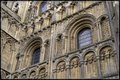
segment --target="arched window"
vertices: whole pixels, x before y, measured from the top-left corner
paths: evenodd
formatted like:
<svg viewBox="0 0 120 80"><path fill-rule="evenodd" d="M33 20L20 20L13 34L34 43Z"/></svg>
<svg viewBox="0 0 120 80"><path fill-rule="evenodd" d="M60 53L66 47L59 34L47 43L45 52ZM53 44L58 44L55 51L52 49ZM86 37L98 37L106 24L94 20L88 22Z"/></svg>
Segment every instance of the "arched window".
<svg viewBox="0 0 120 80"><path fill-rule="evenodd" d="M32 60L31 64L34 64L39 63L40 55L40 48L36 48L38 49L35 49L32 55Z"/></svg>
<svg viewBox="0 0 120 80"><path fill-rule="evenodd" d="M47 5L45 1L41 3L40 8L41 13L46 11L47 9Z"/></svg>
<svg viewBox="0 0 120 80"><path fill-rule="evenodd" d="M80 48L87 45L92 43L92 41L91 30L89 28L85 28L81 30L78 34L78 48Z"/></svg>

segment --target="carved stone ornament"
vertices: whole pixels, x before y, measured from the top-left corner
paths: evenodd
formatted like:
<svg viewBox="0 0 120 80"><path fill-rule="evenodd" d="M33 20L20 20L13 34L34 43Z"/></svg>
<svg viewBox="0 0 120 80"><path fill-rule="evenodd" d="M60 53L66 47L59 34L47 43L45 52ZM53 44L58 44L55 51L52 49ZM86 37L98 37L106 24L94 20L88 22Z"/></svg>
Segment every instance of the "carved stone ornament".
<svg viewBox="0 0 120 80"><path fill-rule="evenodd" d="M57 8L57 12L61 12L65 10L65 7L62 5L61 5Z"/></svg>
<svg viewBox="0 0 120 80"><path fill-rule="evenodd" d="M56 38L57 42L58 41L62 40L62 36L63 38L62 34L58 34Z"/></svg>
<svg viewBox="0 0 120 80"><path fill-rule="evenodd" d="M30 73L30 78L34 79L36 76L36 75L35 71L34 71Z"/></svg>
<svg viewBox="0 0 120 80"><path fill-rule="evenodd" d="M44 42L44 46L49 46L50 42L51 41L47 40Z"/></svg>
<svg viewBox="0 0 120 80"><path fill-rule="evenodd" d="M60 64L58 65L56 70L58 71L56 72L61 72L65 70L66 68L65 63L64 62L60 62L62 63L58 63Z"/></svg>
<svg viewBox="0 0 120 80"><path fill-rule="evenodd" d="M78 58L74 58L71 62L70 68L73 68L74 66L74 68L78 67L78 66L80 63Z"/></svg>

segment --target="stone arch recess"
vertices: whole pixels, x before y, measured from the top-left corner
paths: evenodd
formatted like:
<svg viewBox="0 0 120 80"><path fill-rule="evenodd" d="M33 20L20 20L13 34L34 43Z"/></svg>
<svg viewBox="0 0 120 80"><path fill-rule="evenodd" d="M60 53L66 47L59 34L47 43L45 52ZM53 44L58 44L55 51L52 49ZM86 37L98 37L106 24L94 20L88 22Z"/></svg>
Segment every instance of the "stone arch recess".
<svg viewBox="0 0 120 80"><path fill-rule="evenodd" d="M69 22L69 23L66 27L64 33L65 31L65 34L68 38L67 43L69 47L68 46L68 51L75 50L77 49L77 46L76 43L77 45L76 40L76 34L81 30L86 27L89 27L93 32L93 30L96 26L96 22L95 24L96 20L95 16L94 16L90 14L83 14L78 16L77 16ZM94 37L94 32L92 34Z"/></svg>
<svg viewBox="0 0 120 80"><path fill-rule="evenodd" d="M36 48L41 48L42 46L42 42L43 42L41 37L36 37L30 40L24 45L22 54L24 54L23 61L24 62L22 66L25 67L27 67L31 65L30 62L31 64L30 60L31 62L31 56L33 52ZM26 64L26 65L25 66L25 64Z"/></svg>

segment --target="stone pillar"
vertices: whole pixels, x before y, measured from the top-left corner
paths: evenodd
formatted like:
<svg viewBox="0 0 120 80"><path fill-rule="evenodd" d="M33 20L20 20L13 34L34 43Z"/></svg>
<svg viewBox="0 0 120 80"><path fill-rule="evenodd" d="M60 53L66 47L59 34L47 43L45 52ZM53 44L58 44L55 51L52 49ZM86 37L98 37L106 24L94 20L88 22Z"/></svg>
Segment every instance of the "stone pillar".
<svg viewBox="0 0 120 80"><path fill-rule="evenodd" d="M10 60L11 68L12 73L13 72L15 67L14 63L15 65L14 61L15 63L15 55L16 55L15 51L16 53L15 48L15 43L14 41L12 46L10 47L12 47L11 51L12 49L11 61Z"/></svg>
<svg viewBox="0 0 120 80"><path fill-rule="evenodd" d="M80 72L81 76L80 74L81 79L84 79L84 64L82 56L80 56ZM81 55L81 52L80 53Z"/></svg>
<svg viewBox="0 0 120 80"><path fill-rule="evenodd" d="M66 78L69 79L70 79L70 68L69 64L70 64L67 58L66 69L66 75L67 73Z"/></svg>
<svg viewBox="0 0 120 80"><path fill-rule="evenodd" d="M102 32L101 28L100 21L97 21L96 26L97 24L98 34L98 42L102 40Z"/></svg>
<svg viewBox="0 0 120 80"><path fill-rule="evenodd" d="M102 78L101 66L100 65L99 55L98 48L95 48L95 52L97 60L96 62L97 62L98 74L98 78Z"/></svg>

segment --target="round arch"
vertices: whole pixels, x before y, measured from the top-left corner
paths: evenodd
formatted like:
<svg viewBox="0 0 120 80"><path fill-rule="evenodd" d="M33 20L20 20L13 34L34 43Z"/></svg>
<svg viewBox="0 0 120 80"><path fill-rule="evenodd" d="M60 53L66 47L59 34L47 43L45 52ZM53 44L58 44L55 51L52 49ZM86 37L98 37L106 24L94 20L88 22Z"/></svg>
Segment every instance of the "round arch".
<svg viewBox="0 0 120 80"><path fill-rule="evenodd" d="M93 32L91 33L93 37L94 35L94 29L96 26L95 21L96 23L96 19L95 16L94 16L90 14L84 14L77 16L71 20L67 26L66 25L65 31L65 35L68 36L68 42L67 40L69 48L68 51L72 50L76 50L77 48L77 33L84 28L91 28L89 29Z"/></svg>
<svg viewBox="0 0 120 80"><path fill-rule="evenodd" d="M36 37L32 39L27 42L23 48L23 52L24 56L23 61L23 66L26 67L30 66L31 65L32 53L33 53L35 49L43 47L42 46L42 41L41 37Z"/></svg>
<svg viewBox="0 0 120 80"><path fill-rule="evenodd" d="M68 62L69 62L74 58L79 58L80 61L80 55L78 54L74 54L76 55L73 55L68 58Z"/></svg>
<svg viewBox="0 0 120 80"><path fill-rule="evenodd" d="M97 53L99 53L102 49L106 47L111 47L114 51L114 48L112 44L113 43L105 43L99 46L98 47L98 52ZM98 55L99 55L100 54L98 54Z"/></svg>
<svg viewBox="0 0 120 80"><path fill-rule="evenodd" d="M81 14L83 15L79 15L69 21L68 24L65 29L65 33L67 34L69 30L73 30L71 28L77 25L77 23L78 23L85 20L89 20L93 23L97 21L96 20L95 16L94 16L90 14Z"/></svg>
<svg viewBox="0 0 120 80"><path fill-rule="evenodd" d="M63 58L55 60L54 65L55 69L57 65L61 62L65 62L66 65L67 61L66 58Z"/></svg>
<svg viewBox="0 0 120 80"><path fill-rule="evenodd" d="M99 54L100 67L101 65L100 69L101 67L101 74L104 75L108 74L115 73L118 71L117 60L117 58L116 53L112 44L113 43L106 43L102 45L99 47L98 54L99 52L98 56Z"/></svg>

